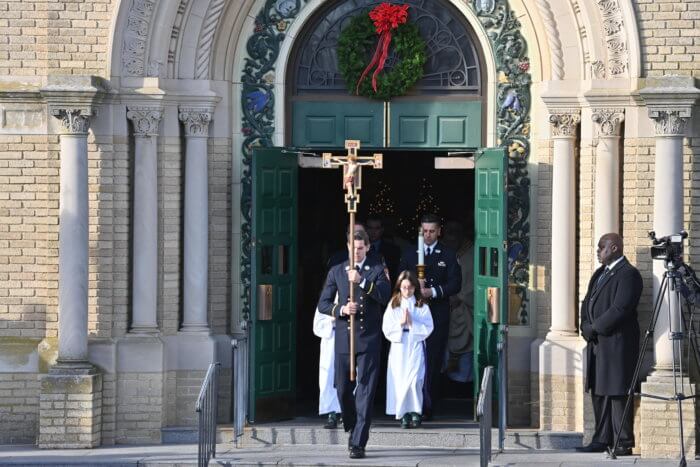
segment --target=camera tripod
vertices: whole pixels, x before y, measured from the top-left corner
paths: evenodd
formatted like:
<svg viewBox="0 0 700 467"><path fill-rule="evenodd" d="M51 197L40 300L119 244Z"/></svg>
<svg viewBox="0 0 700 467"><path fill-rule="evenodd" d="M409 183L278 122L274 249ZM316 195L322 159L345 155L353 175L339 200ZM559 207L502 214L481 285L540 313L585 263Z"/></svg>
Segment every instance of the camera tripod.
<svg viewBox="0 0 700 467"><path fill-rule="evenodd" d="M663 401L676 401L679 431L680 457L679 467L687 467L684 440L682 406L684 400L696 398L695 394L687 395L683 394L684 382L688 377L683 374L682 342L686 334L683 330L688 328L682 308L680 285L682 280L682 275L678 269L679 265L667 260L666 267L654 306L651 320L647 329L638 357L630 386L628 390L626 402L622 417L623 421L627 415L635 392L644 355L650 338L653 334L663 303L664 296L667 300L667 314L670 333L669 338L672 344L673 362L672 369L674 392L672 396L662 396L650 394L638 393L642 397L647 397ZM619 443L622 429L622 422L616 431L613 445L609 450L610 459L616 459L615 451ZM696 365L699 361L697 345L694 338L689 339Z"/></svg>

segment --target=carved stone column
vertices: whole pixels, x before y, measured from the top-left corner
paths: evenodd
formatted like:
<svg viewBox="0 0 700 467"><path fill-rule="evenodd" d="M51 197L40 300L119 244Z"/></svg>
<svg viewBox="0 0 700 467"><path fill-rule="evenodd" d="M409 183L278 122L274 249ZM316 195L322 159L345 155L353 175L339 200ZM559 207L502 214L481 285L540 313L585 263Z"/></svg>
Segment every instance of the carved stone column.
<svg viewBox="0 0 700 467"><path fill-rule="evenodd" d="M162 109L158 106L128 106L127 118L133 122L135 141L134 196L133 231L133 265L132 286L133 302L131 332L151 334L159 332L156 318L157 302L158 205L157 150L157 138L159 122L162 116Z"/></svg>
<svg viewBox="0 0 700 467"><path fill-rule="evenodd" d="M552 178L552 249L551 272L551 322L550 333L569 335L576 335L575 312L576 308L575 299L576 295L575 282L576 260L574 253L575 249L576 231L575 221L576 207L576 159L575 144L577 127L580 121L580 110L576 109L555 110L550 114L549 121L554 144Z"/></svg>
<svg viewBox="0 0 700 467"><path fill-rule="evenodd" d="M531 354L538 359L531 362L532 368L537 368L540 406L539 423L541 430L556 431L583 431L582 416L583 396L582 349L585 344L576 331L575 273L576 261L575 255L576 183L576 150L575 145L578 125L580 121L580 109L550 109L550 132L553 143L552 180L552 214L551 285L551 326L546 338L533 341Z"/></svg>
<svg viewBox="0 0 700 467"><path fill-rule="evenodd" d="M88 313L88 181L87 154L87 134L93 110L89 107L77 107L73 108L51 108L52 115L60 120L63 132L60 136L60 190L59 213L59 310L58 354L57 363L54 369L92 368L87 359Z"/></svg>
<svg viewBox="0 0 700 467"><path fill-rule="evenodd" d="M649 117L653 120L655 129L654 204L653 228L658 237L676 233L684 227L683 220L684 205L683 190L683 140L687 124L690 120L694 104L700 94L692 77L671 77L646 80L648 87L641 90L640 94L647 105ZM697 384L686 379L682 387L679 380L673 377L673 367L679 363L680 354L674 363L673 342L669 338L670 332L681 330L679 304L673 295L662 297L662 306L654 331L654 369L640 388L642 393L671 397L679 393L688 394L697 393ZM679 441L677 403L673 401L662 401L642 396L641 403L640 451L643 458L677 458L679 451ZM693 455L697 441L696 419L697 403L695 399L688 399L682 403L686 455ZM653 261L653 290L655 299L659 294L662 277L665 270L663 261ZM665 432L663 437L659 437L659 428ZM670 322L667 310L671 310Z"/></svg>
<svg viewBox="0 0 700 467"><path fill-rule="evenodd" d="M619 147L621 123L624 119L624 109L604 108L594 108L592 114L592 120L595 124L597 132L595 152L595 158L594 239L595 243L604 234L612 232L620 233L620 217L619 206L620 188L619 184L620 166L620 151Z"/></svg>
<svg viewBox="0 0 700 467"><path fill-rule="evenodd" d="M179 118L185 129L186 142L185 157L184 244L184 313L181 331L186 332L209 332L207 317L208 267L208 187L207 141L209 124L212 116L212 109L205 107L180 107Z"/></svg>

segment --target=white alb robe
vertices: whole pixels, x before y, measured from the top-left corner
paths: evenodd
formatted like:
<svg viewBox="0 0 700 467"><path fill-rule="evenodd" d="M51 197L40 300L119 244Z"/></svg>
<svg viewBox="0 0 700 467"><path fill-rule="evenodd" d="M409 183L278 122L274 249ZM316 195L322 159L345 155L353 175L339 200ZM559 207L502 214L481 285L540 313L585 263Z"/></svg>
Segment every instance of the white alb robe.
<svg viewBox="0 0 700 467"><path fill-rule="evenodd" d="M332 317L321 313L316 309L313 322L313 333L317 336L321 338L320 347L319 372L319 387L320 391L319 402L319 415L335 412L340 413L341 411L336 389L334 385L334 370L335 348L334 344L335 336L335 324Z"/></svg>
<svg viewBox="0 0 700 467"><path fill-rule="evenodd" d="M433 321L428 304L417 308L415 296L408 299L402 299L400 307L392 308L390 303L384 315L382 329L385 336L391 343L388 359L387 380L386 413L399 419L405 414L411 412L422 413L423 396L422 392L425 376L425 363L424 342L433 330ZM404 327L400 324L404 308L408 308L413 324L408 328L408 332L404 332Z"/></svg>

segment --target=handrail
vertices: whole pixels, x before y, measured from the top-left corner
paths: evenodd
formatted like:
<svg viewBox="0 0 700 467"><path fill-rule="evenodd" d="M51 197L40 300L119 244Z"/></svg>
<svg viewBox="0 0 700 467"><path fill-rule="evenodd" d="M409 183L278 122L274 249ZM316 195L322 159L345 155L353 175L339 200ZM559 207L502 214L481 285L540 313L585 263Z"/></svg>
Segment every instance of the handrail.
<svg viewBox="0 0 700 467"><path fill-rule="evenodd" d="M218 382L221 364L217 362L209 365L208 369L200 390L195 406L195 410L198 414L198 467L207 467L210 459L216 457L216 429L218 402Z"/></svg>
<svg viewBox="0 0 700 467"><path fill-rule="evenodd" d="M492 458L492 445L491 441L492 429L492 399L493 389L492 384L494 367L488 366L484 369L477 405L477 417L479 421L480 439L480 463L481 467L487 467Z"/></svg>

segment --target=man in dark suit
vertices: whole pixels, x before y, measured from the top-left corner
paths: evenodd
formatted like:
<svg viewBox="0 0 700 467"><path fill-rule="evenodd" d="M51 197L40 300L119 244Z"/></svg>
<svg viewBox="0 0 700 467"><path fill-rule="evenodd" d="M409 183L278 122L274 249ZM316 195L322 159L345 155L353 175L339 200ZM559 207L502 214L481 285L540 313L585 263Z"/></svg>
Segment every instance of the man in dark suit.
<svg viewBox="0 0 700 467"><path fill-rule="evenodd" d="M629 455L634 445L632 409L622 420L628 390L631 383L638 355L640 330L637 318L637 308L643 285L641 275L635 267L631 265L623 255L623 245L621 237L615 233L609 233L602 236L598 244L597 255L602 266L596 270L591 279L581 309L581 332L587 343L587 364L585 389L591 393L595 419L595 431L590 444L576 449L583 452L602 452L614 444L614 438L621 425L622 429L615 455Z"/></svg>
<svg viewBox="0 0 700 467"><path fill-rule="evenodd" d="M437 392L441 366L444 356L449 333L450 297L460 292L462 279L460 267L457 260L456 253L438 240L441 232L441 225L440 220L435 214L425 214L421 219L421 224L425 245L425 279L421 287L421 293L428 301L434 324L434 329L426 341L426 379L424 384L423 417L428 420L431 418ZM415 272L418 261L417 250L408 250L402 257L399 270L410 270Z"/></svg>
<svg viewBox="0 0 700 467"><path fill-rule="evenodd" d="M379 357L381 346L383 312L390 297L391 289L382 262L366 256L369 243L367 234L363 231L354 233L354 245L348 245L353 251L356 269L350 269L348 260L333 267L329 271L318 305L318 311L336 317L335 338L335 384L342 412L342 417L345 431L350 433L348 444L351 458L364 458L369 433L374 396L379 375ZM356 380L354 384L349 378L350 336L349 316L355 314L355 338ZM350 280L354 285L354 302L349 302Z"/></svg>
<svg viewBox="0 0 700 467"><path fill-rule="evenodd" d="M370 243L369 255L375 253L382 257L389 273L390 280L390 284L394 284L398 276L398 270L401 254L401 250L398 246L384 238L384 224L383 220L380 216L370 215L366 221L366 229Z"/></svg>

